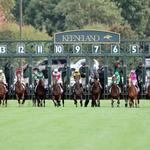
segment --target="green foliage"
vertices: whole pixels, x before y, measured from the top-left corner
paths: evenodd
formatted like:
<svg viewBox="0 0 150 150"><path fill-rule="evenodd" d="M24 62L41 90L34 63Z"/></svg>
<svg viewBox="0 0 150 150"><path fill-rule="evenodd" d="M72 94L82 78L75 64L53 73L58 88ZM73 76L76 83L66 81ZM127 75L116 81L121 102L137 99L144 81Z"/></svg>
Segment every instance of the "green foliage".
<svg viewBox="0 0 150 150"><path fill-rule="evenodd" d="M25 23L33 25L35 28L40 30L41 31L45 31L50 35L52 35L52 33L60 29L61 30L63 29L62 22L63 24L63 20L61 17L61 14L60 16L55 14L54 9L60 0L41 0L43 1L35 0L31 0L27 7L25 11ZM57 21L57 20L61 20L61 18L62 20L60 25Z"/></svg>
<svg viewBox="0 0 150 150"><path fill-rule="evenodd" d="M0 7L1 5L5 14L5 16L8 21L13 19L14 18L11 12L12 8L13 10L14 4L14 0L0 0Z"/></svg>
<svg viewBox="0 0 150 150"><path fill-rule="evenodd" d="M17 24L13 23L8 23L6 24L0 25L0 40L19 40L20 36L20 32L19 27ZM34 28L31 26L24 26L23 29L23 40L46 40L51 38L45 33L42 33L38 31Z"/></svg>
<svg viewBox="0 0 150 150"><path fill-rule="evenodd" d="M119 8L122 8L122 15L128 22L131 26L133 30L135 30L140 36L144 36L144 32L146 27L148 23L148 19L150 15L150 1L148 0L114 0L117 4Z"/></svg>
<svg viewBox="0 0 150 150"><path fill-rule="evenodd" d="M14 15L17 21L21 20L20 19L20 0L15 0L15 5L12 11L12 12ZM22 6L23 20L24 20L25 9L27 8L29 3L30 3L31 0L22 0Z"/></svg>
<svg viewBox="0 0 150 150"><path fill-rule="evenodd" d="M121 12L114 3L109 0L101 0L103 1L95 0L89 0L87 4L87 1L79 0L62 0L57 6L55 10L58 14L63 14L65 17L65 29L74 29L83 28L85 25L90 24L88 25L95 24L104 24L111 25L115 23L116 22L120 22L120 24L123 20L121 16Z"/></svg>
<svg viewBox="0 0 150 150"><path fill-rule="evenodd" d="M125 25L117 24L113 24L110 28L109 30L112 31L119 33L120 33L121 39L137 39L138 38L138 34L134 31L131 29L130 25L124 24Z"/></svg>
<svg viewBox="0 0 150 150"><path fill-rule="evenodd" d="M103 30L109 30L109 26L105 24L91 24L93 25L87 24L89 25L86 25L82 28L85 29L90 29Z"/></svg>

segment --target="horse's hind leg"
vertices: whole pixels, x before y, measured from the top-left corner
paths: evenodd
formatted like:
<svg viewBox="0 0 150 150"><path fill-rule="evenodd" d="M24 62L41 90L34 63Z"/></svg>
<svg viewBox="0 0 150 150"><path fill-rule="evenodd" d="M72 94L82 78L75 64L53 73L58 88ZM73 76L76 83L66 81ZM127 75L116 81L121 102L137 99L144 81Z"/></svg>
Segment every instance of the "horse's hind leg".
<svg viewBox="0 0 150 150"><path fill-rule="evenodd" d="M100 107L100 94L97 99L97 106Z"/></svg>
<svg viewBox="0 0 150 150"><path fill-rule="evenodd" d="M76 106L77 108L77 98L74 94L73 100L74 98L74 103Z"/></svg>

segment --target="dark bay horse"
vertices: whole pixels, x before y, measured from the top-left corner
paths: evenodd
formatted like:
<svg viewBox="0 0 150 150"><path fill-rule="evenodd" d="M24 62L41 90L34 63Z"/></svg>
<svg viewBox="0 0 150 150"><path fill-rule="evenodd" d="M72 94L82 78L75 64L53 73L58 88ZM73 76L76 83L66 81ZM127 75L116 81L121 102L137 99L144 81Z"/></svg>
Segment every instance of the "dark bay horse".
<svg viewBox="0 0 150 150"><path fill-rule="evenodd" d="M95 78L91 86L91 96L92 100L91 105L93 108L94 106L97 107L97 106L100 107L100 102L101 90L102 88L100 82Z"/></svg>
<svg viewBox="0 0 150 150"><path fill-rule="evenodd" d="M37 102L37 106L39 107L42 106L40 107L44 106L45 108L45 101L46 95L46 91L44 87L44 80L42 79L40 79L37 86L36 85L35 96L35 100L33 102L33 106L36 106L36 102Z"/></svg>
<svg viewBox="0 0 150 150"><path fill-rule="evenodd" d="M117 107L119 107L120 101L120 93L118 85L115 83L113 83L111 87L110 95L111 97L111 106L114 107L114 103L116 99L117 101Z"/></svg>
<svg viewBox="0 0 150 150"><path fill-rule="evenodd" d="M130 108L135 106L136 108L139 104L138 99L138 92L136 88L130 79L129 78L128 85L128 92L129 106Z"/></svg>
<svg viewBox="0 0 150 150"><path fill-rule="evenodd" d="M17 79L17 82L15 84L15 94L18 101L19 107L20 105L25 103L25 98L27 94L26 87L23 87L23 85L19 79ZM21 101L22 99L22 103Z"/></svg>
<svg viewBox="0 0 150 150"><path fill-rule="evenodd" d="M61 106L61 98L62 100L62 104L64 108L64 99L62 99L62 95L61 88L59 84L60 83L57 83L56 79L53 83L52 88L52 98L54 105L54 106L58 107Z"/></svg>
<svg viewBox="0 0 150 150"><path fill-rule="evenodd" d="M83 99L83 87L81 83L80 84L79 80L76 80L76 82L73 86L73 97L74 103L76 106L77 108L77 100L80 99L80 105L82 108L83 104L83 101L82 103Z"/></svg>
<svg viewBox="0 0 150 150"><path fill-rule="evenodd" d="M7 105L6 93L7 93L5 86L3 82L0 82L0 106L1 104L1 100L2 102L3 107L5 105L6 108L7 106Z"/></svg>

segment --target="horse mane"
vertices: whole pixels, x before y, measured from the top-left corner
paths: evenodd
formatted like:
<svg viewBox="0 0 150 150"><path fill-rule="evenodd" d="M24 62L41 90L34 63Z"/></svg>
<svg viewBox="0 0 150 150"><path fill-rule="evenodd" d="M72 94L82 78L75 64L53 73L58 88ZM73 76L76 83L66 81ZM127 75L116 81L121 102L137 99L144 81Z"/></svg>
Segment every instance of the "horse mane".
<svg viewBox="0 0 150 150"><path fill-rule="evenodd" d="M15 84L15 91L17 95L23 94L25 90L24 89L21 82L18 80L17 81Z"/></svg>
<svg viewBox="0 0 150 150"><path fill-rule="evenodd" d="M45 92L44 83L42 79L40 79L37 86L36 91L36 95L39 96L44 96L45 94Z"/></svg>
<svg viewBox="0 0 150 150"><path fill-rule="evenodd" d="M131 98L133 98L137 96L138 94L136 88L133 84L132 81L130 87L128 84L128 96Z"/></svg>
<svg viewBox="0 0 150 150"><path fill-rule="evenodd" d="M74 91L76 95L81 95L83 91L83 87L81 83L80 82L76 82L74 86Z"/></svg>
<svg viewBox="0 0 150 150"><path fill-rule="evenodd" d="M116 83L113 83L111 87L111 97L114 98L118 98L120 96L119 89Z"/></svg>
<svg viewBox="0 0 150 150"><path fill-rule="evenodd" d="M100 93L101 89L99 84L99 80L98 82L97 80L93 82L92 85L92 89L91 90L93 94L95 94Z"/></svg>
<svg viewBox="0 0 150 150"><path fill-rule="evenodd" d="M53 83L53 94L54 96L58 96L61 95L61 91L60 87L58 83Z"/></svg>

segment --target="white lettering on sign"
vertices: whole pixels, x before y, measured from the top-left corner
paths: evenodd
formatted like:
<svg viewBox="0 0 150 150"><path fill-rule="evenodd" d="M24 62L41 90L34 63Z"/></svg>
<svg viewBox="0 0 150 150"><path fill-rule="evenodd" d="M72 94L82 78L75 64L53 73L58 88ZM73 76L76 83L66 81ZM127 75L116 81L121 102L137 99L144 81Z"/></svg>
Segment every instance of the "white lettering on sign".
<svg viewBox="0 0 150 150"><path fill-rule="evenodd" d="M101 53L101 45L93 45L92 50L93 48L93 53L97 54L95 53Z"/></svg>
<svg viewBox="0 0 150 150"><path fill-rule="evenodd" d="M55 49L54 47L55 53L63 53L63 46L61 45L55 45Z"/></svg>
<svg viewBox="0 0 150 150"><path fill-rule="evenodd" d="M139 53L139 45L130 45L130 53Z"/></svg>
<svg viewBox="0 0 150 150"><path fill-rule="evenodd" d="M37 53L43 53L43 46L41 45L37 45Z"/></svg>
<svg viewBox="0 0 150 150"><path fill-rule="evenodd" d="M24 54L25 52L25 46L23 45L18 45L17 48L17 52L20 54Z"/></svg>
<svg viewBox="0 0 150 150"><path fill-rule="evenodd" d="M6 53L6 46L5 45L1 45L0 48L0 53L2 54Z"/></svg>
<svg viewBox="0 0 150 150"><path fill-rule="evenodd" d="M114 54L116 54L120 53L120 46L118 45L111 45L111 52Z"/></svg>
<svg viewBox="0 0 150 150"><path fill-rule="evenodd" d="M81 53L82 51L82 46L80 45L73 45L73 53Z"/></svg>

